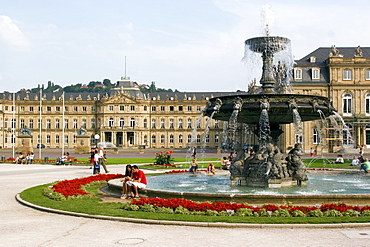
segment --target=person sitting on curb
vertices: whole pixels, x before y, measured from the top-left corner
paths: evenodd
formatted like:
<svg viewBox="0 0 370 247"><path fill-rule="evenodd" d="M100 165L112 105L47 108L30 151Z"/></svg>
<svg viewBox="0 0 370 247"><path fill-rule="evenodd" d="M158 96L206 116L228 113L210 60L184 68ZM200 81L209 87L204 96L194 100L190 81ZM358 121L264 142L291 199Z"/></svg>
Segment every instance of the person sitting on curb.
<svg viewBox="0 0 370 247"><path fill-rule="evenodd" d="M129 179L126 183L128 187L128 190L134 198L139 198L139 196L138 189L142 189L146 187L147 183L146 177L143 171L139 170L138 166L137 165L133 165L132 168L132 178ZM123 195L122 199L126 199Z"/></svg>
<svg viewBox="0 0 370 247"><path fill-rule="evenodd" d="M126 165L125 177L119 180L122 182L123 182L122 188L122 192L121 199L126 199L127 197L128 188L127 187L127 182L131 180L132 178L133 170L132 172L132 167L129 163L128 165ZM131 196L132 198L132 195Z"/></svg>
<svg viewBox="0 0 370 247"><path fill-rule="evenodd" d="M192 162L190 163L191 167L190 166L189 172L192 172L195 177L197 174L198 167L198 163L196 162L196 158L193 158Z"/></svg>
<svg viewBox="0 0 370 247"><path fill-rule="evenodd" d="M209 175L215 175L216 174L215 171L216 170L214 164L212 163L210 163L207 168L206 174Z"/></svg>
<svg viewBox="0 0 370 247"><path fill-rule="evenodd" d="M360 170L364 170L365 173L369 173L370 169L370 163L368 158L365 158L365 162L364 160L363 164L361 164Z"/></svg>

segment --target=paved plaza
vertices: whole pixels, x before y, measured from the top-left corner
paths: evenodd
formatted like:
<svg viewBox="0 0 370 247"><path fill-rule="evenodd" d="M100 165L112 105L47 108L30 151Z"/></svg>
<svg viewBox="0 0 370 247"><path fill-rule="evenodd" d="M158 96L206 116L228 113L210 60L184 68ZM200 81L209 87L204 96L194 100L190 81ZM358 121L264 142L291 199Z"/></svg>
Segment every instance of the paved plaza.
<svg viewBox="0 0 370 247"><path fill-rule="evenodd" d="M370 227L361 227L361 223L355 228L320 228L284 227L235 228L223 227L203 227L164 225L142 224L94 219L56 214L40 211L23 205L17 202L15 198L16 194L29 187L58 180L69 179L91 175L92 171L88 167L74 166L59 166L34 164L30 165L0 164L0 173L1 197L0 208L1 216L0 227L1 231L0 238L0 246L65 246L140 246L144 247L165 246L265 246L370 246ZM125 165L113 165L108 169L113 173L122 173Z"/></svg>

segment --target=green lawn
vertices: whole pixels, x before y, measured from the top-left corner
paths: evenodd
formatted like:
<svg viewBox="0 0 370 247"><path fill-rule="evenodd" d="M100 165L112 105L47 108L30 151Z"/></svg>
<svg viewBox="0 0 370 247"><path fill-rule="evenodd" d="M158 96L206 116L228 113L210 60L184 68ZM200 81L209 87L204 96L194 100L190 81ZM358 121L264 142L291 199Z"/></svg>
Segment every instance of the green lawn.
<svg viewBox="0 0 370 247"><path fill-rule="evenodd" d="M20 193L22 199L31 203L45 207L50 208L68 211L95 215L99 215L145 219L159 220L176 221L201 222L215 222L238 223L261 224L322 224L345 223L367 223L370 221L370 217L288 217L248 217L226 216L215 216L193 215L154 213L135 211L122 210L123 203L103 203L99 197L79 199L75 200L57 201L48 198L42 195L43 189L51 184L47 184L45 185L41 185L27 189ZM88 188L88 192L98 196L97 189L102 185L95 185Z"/></svg>

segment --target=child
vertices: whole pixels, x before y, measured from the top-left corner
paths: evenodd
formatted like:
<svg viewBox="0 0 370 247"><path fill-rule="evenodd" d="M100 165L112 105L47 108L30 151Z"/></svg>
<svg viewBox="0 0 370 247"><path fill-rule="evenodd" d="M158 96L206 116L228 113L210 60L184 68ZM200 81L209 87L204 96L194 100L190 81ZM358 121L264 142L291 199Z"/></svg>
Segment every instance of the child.
<svg viewBox="0 0 370 247"><path fill-rule="evenodd" d="M210 163L207 168L206 174L209 175L215 175L215 167L213 163Z"/></svg>

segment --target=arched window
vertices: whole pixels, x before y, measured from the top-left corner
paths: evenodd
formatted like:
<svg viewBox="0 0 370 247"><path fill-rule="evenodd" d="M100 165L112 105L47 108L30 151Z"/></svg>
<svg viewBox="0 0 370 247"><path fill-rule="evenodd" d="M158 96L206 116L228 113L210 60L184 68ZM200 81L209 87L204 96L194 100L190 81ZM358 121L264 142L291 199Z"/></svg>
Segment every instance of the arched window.
<svg viewBox="0 0 370 247"><path fill-rule="evenodd" d="M135 127L135 120L136 119L132 118L130 120L130 127Z"/></svg>
<svg viewBox="0 0 370 247"><path fill-rule="evenodd" d="M151 139L153 144L157 143L156 142L156 136L154 135L152 135Z"/></svg>
<svg viewBox="0 0 370 247"><path fill-rule="evenodd" d="M124 118L120 118L119 122L119 126L122 127L124 127Z"/></svg>
<svg viewBox="0 0 370 247"><path fill-rule="evenodd" d="M179 135L178 141L179 143L183 143L183 136L181 135Z"/></svg>
<svg viewBox="0 0 370 247"><path fill-rule="evenodd" d="M201 137L202 136L198 135L196 137L196 142L199 143L200 143L201 139Z"/></svg>
<svg viewBox="0 0 370 247"><path fill-rule="evenodd" d="M215 137L215 143L219 143L219 135L216 134Z"/></svg>
<svg viewBox="0 0 370 247"><path fill-rule="evenodd" d="M187 140L188 138L187 142L190 143L191 143L192 135L188 135L188 136Z"/></svg>
<svg viewBox="0 0 370 247"><path fill-rule="evenodd" d="M160 143L164 144L165 142L165 137L166 136L162 135L160 137Z"/></svg>
<svg viewBox="0 0 370 247"><path fill-rule="evenodd" d="M174 136L171 134L169 138L169 143L174 143Z"/></svg>
<svg viewBox="0 0 370 247"><path fill-rule="evenodd" d="M343 115L350 116L348 115L352 115L352 95L348 93L346 93L345 95L344 93L342 100L343 98Z"/></svg>
<svg viewBox="0 0 370 247"><path fill-rule="evenodd" d="M113 118L109 118L108 122L108 126L111 127L113 127L114 122Z"/></svg>

